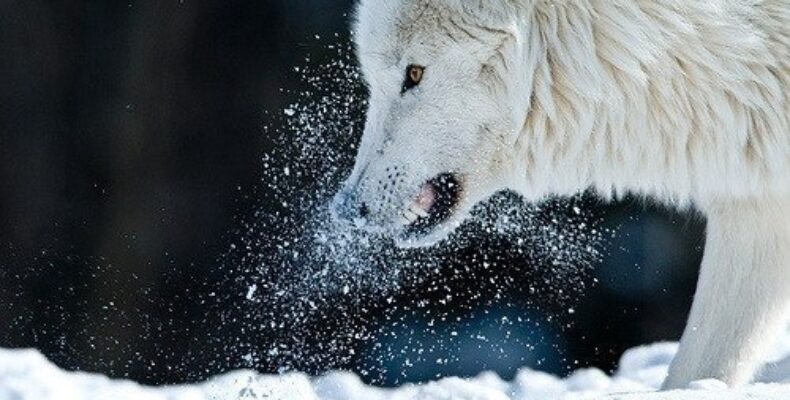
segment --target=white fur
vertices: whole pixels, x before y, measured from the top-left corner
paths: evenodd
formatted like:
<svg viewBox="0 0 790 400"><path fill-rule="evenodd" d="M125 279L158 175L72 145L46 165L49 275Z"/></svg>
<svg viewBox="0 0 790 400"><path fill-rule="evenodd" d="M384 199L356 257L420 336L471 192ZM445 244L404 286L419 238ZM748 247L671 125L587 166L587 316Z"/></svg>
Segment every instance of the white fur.
<svg viewBox="0 0 790 400"><path fill-rule="evenodd" d="M396 222L399 211L412 200L422 183L449 170L462 177L463 196L454 217L422 243L426 245L445 236L475 203L502 189L514 189L530 199L574 193L591 187L606 198L632 193L650 196L677 206L697 205L708 216L708 239L697 294L681 347L664 387L674 388L702 378L717 378L734 385L748 380L756 367L761 348L784 317L790 302L790 133L788 89L790 78L790 1L781 0L362 0L357 12L356 41L363 72L371 92L367 126L354 170L345 187L370 208L370 224L396 234L402 227ZM425 76L419 86L401 95L404 70L409 64L425 65Z"/></svg>

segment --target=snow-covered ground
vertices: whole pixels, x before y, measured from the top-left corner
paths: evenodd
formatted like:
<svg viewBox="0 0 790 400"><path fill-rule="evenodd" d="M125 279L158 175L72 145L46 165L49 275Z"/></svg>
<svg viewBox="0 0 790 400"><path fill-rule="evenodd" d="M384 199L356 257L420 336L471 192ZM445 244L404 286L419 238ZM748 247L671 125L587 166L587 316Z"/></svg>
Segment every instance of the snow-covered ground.
<svg viewBox="0 0 790 400"><path fill-rule="evenodd" d="M757 379L758 383L735 389L729 389L721 382L709 380L694 383L686 390L667 392L654 392L661 382L676 348L674 343L661 343L631 349L623 355L617 372L611 377L596 369L579 370L565 379L528 369L521 370L513 381L507 383L491 372L470 379L450 378L419 385L407 385L394 389L382 389L364 385L354 374L336 371L317 379L295 373L279 376L261 375L251 371L237 371L216 377L207 382L195 385L155 388L142 386L130 381L112 380L99 375L61 371L35 350L0 350L0 400L107 400L236 400L259 399L304 400L503 400L549 400L553 399L574 400L606 399L613 400L673 400L790 399L790 331L775 345L772 359Z"/></svg>

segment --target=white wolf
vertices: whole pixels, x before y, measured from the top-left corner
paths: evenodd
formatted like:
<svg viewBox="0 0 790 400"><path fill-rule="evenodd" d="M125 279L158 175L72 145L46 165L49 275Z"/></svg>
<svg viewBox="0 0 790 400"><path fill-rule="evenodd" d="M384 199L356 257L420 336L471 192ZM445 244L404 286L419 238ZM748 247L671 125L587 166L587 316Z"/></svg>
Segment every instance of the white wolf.
<svg viewBox="0 0 790 400"><path fill-rule="evenodd" d="M360 0L354 35L363 73L370 90L368 118L354 169L335 201L336 214L397 238L403 246L418 246L434 244L454 228L475 203L502 189L515 190L531 200L593 188L606 199L633 192L682 207L695 206L708 216L707 245L691 316L664 386L671 389L701 378L717 378L734 385L748 381L757 367L763 348L781 327L790 302L790 104L790 1L780 0Z"/></svg>

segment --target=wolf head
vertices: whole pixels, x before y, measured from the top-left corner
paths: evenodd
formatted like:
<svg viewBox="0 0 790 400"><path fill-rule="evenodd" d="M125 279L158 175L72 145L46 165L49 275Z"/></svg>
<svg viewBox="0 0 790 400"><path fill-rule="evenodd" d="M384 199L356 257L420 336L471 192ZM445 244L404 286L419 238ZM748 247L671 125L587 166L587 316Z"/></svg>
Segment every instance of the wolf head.
<svg viewBox="0 0 790 400"><path fill-rule="evenodd" d="M501 190L511 187L516 179L516 141L523 126L530 94L523 63L525 47L520 43L518 10L511 0L362 0L357 9L354 33L357 53L370 95L366 124L353 171L333 201L334 214L343 219L356 221L359 226L395 237L400 245L409 247L430 245L442 239L460 223L474 204Z"/></svg>

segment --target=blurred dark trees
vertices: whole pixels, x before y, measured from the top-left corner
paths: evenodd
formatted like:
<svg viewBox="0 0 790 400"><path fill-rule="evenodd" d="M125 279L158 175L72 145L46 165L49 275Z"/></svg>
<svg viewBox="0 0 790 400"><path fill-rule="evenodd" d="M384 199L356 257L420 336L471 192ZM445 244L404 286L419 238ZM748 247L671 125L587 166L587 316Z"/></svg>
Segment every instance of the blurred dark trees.
<svg viewBox="0 0 790 400"><path fill-rule="evenodd" d="M155 383L189 380L224 369L222 354L205 354L195 360L215 359L211 365L182 365L176 370L155 361L169 354L200 348L194 345L209 329L201 300L219 276L216 259L228 246L227 233L235 229L235 217L261 205L252 188L260 184L260 156L271 144L262 127L269 121L265 110L280 110L293 99L279 89L298 86L293 66L302 64L306 53L321 54L314 35L347 37L350 1L332 0L204 1L4 1L0 5L0 264L0 347L39 347L65 368L93 370ZM611 368L623 348L643 341L677 338L685 318L701 247L700 222L630 202L598 207L610 226L625 232L614 239L596 275L600 281L581 302L576 313L579 322L567 332L568 361Z"/></svg>

